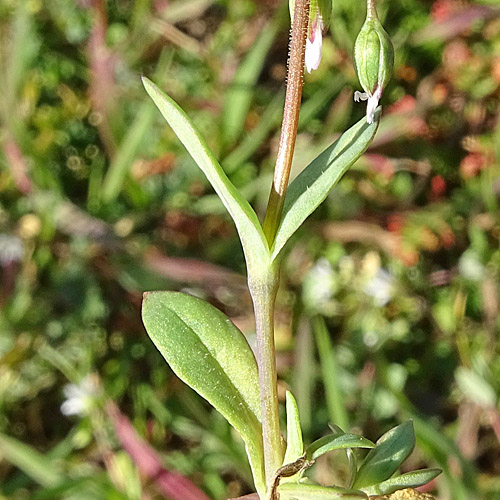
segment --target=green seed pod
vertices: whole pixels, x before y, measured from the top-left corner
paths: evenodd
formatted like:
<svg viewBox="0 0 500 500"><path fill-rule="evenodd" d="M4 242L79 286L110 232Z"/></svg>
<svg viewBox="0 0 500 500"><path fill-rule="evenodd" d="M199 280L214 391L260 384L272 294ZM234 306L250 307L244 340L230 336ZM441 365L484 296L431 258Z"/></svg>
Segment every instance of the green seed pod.
<svg viewBox="0 0 500 500"><path fill-rule="evenodd" d="M368 99L367 119L370 124L373 120L373 114L384 89L391 78L393 74L394 62L394 49L389 36L381 24L375 9L374 0L367 0L367 17L356 40L354 48L354 58L356 69L360 83L366 94L355 92L355 101Z"/></svg>

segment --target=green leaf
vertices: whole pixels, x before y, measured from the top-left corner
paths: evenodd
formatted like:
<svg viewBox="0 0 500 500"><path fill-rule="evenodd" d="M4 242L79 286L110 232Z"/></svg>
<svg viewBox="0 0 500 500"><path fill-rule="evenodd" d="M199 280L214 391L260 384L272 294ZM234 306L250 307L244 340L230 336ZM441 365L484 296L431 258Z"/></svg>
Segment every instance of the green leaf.
<svg viewBox="0 0 500 500"><path fill-rule="evenodd" d="M286 391L286 405L287 427L287 445L283 465L290 464L295 462L302 457L304 453L304 449L301 426L297 403L294 397L290 391ZM300 474L295 474L291 476L281 478L281 483L290 482L295 482Z"/></svg>
<svg viewBox="0 0 500 500"><path fill-rule="evenodd" d="M289 186L284 206L282 219L271 253L274 261L288 240L306 219L325 199L330 191L343 175L365 151L372 141L376 132L380 117L380 109L378 107L373 124L368 124L365 116L348 130L305 168Z"/></svg>
<svg viewBox="0 0 500 500"><path fill-rule="evenodd" d="M363 489L368 495L387 495L401 489L410 488L416 488L427 483L436 477L441 473L441 469L423 469L406 473L396 477L393 477L379 484Z"/></svg>
<svg viewBox="0 0 500 500"><path fill-rule="evenodd" d="M228 90L225 97L222 123L223 129L223 135L227 145L230 146L238 139L242 132L244 127L245 121L256 87L256 83L260 75L265 62L267 54L272 46L278 30L279 23L276 20L269 23L262 28L261 32L243 61L239 66Z"/></svg>
<svg viewBox="0 0 500 500"><path fill-rule="evenodd" d="M337 423L340 427L347 428L349 419L345 406L345 400L339 382L339 369L335 351L323 316L318 316L313 319L313 325L319 356L322 374L322 378L325 390L326 404L330 420Z"/></svg>
<svg viewBox="0 0 500 500"><path fill-rule="evenodd" d="M411 453L415 445L415 438L412 421L408 421L390 430L381 437L376 443L376 447L369 452L359 469L353 487L360 489L377 484L391 477L398 468Z"/></svg>
<svg viewBox="0 0 500 500"><path fill-rule="evenodd" d="M283 483L277 488L280 495L280 499L301 500L356 500L365 499L368 497L364 492L357 490L346 489L338 487L326 487L314 484L302 483Z"/></svg>
<svg viewBox="0 0 500 500"><path fill-rule="evenodd" d="M375 444L362 436L357 435L355 434L346 433L342 434L334 434L322 437L311 444L307 449L307 458L314 460L320 456L331 451L335 450L351 448L374 448Z"/></svg>
<svg viewBox="0 0 500 500"><path fill-rule="evenodd" d="M28 476L43 487L53 487L58 485L62 479L62 477L57 470L52 460L38 452L33 448L24 443L6 435L0 434L0 459L5 459L23 471Z"/></svg>
<svg viewBox="0 0 500 500"><path fill-rule="evenodd" d="M137 114L134 122L123 139L106 175L103 185L102 192L102 198L105 203L109 203L115 200L119 194L133 161L137 156L139 149L144 142L146 134L148 134L153 122L155 108L150 101L145 103Z"/></svg>
<svg viewBox="0 0 500 500"><path fill-rule="evenodd" d="M195 390L216 408L240 434L245 442L257 488L259 492L265 491L260 401L257 365L253 354L244 336L223 313L201 299L177 292L151 292L145 294L142 309L142 318L147 331L156 346L177 376Z"/></svg>
<svg viewBox="0 0 500 500"><path fill-rule="evenodd" d="M290 391L286 391L286 404L287 426L287 444L285 456L283 464L286 464L294 462L302 456L304 452L303 440L299 416L297 403L294 397Z"/></svg>
<svg viewBox="0 0 500 500"><path fill-rule="evenodd" d="M248 264L256 269L268 269L269 257L269 249L259 221L255 213L249 204L230 181L197 129L184 112L175 102L148 79L143 76L143 83L146 90L178 137L199 167L204 173L230 214L237 228L243 247Z"/></svg>

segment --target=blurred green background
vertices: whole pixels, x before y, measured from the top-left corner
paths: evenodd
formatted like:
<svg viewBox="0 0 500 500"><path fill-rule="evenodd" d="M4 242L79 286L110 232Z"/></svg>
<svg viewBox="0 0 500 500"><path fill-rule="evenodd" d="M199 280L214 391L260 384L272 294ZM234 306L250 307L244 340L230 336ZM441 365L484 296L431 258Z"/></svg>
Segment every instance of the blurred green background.
<svg viewBox="0 0 500 500"><path fill-rule="evenodd" d="M0 0L0 499L104 499L149 500L174 497L159 478L177 471L215 500L251 492L251 478L242 445L226 422L170 372L144 331L140 317L141 294L148 289L182 290L201 296L225 311L254 343L252 308L245 282L243 256L235 230L207 182L148 99L140 83L140 74L149 76L179 102L201 130L230 177L262 216L268 196L282 113L289 21L286 0ZM412 417L418 444L406 467L440 467L445 472L429 488L442 500L500 499L499 205L500 187L500 7L496 0L395 0L378 2L378 10L396 49L395 75L383 98L384 116L374 143L298 233L286 252L278 301L277 338L280 398L288 387L296 394L308 441L327 433L329 421L374 439L395 424ZM297 173L341 132L365 114L365 105L353 103L353 90L360 90L352 63L352 48L366 11L363 2L337 0L319 71L307 76L294 167ZM345 456L339 452L318 460L312 472L324 484L341 483L347 472Z"/></svg>

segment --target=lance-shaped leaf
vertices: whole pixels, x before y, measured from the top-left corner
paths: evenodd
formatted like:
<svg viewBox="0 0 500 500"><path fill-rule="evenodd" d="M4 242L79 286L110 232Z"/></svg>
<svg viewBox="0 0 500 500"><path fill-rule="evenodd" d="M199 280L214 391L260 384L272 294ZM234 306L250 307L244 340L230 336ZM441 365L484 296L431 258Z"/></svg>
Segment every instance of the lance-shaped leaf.
<svg viewBox="0 0 500 500"><path fill-rule="evenodd" d="M287 445L283 465L294 463L302 457L304 453L304 449L302 433L297 403L294 397L290 391L286 391L286 406L287 428ZM281 483L289 482L293 482L297 480L299 474L295 474L290 476L281 478Z"/></svg>
<svg viewBox="0 0 500 500"><path fill-rule="evenodd" d="M307 449L307 458L314 460L320 456L331 451L335 450L351 448L374 448L375 444L362 436L348 433L343 433L341 434L334 434L322 437L311 444Z"/></svg>
<svg viewBox="0 0 500 500"><path fill-rule="evenodd" d="M258 266L265 261L264 267L267 267L269 252L267 242L258 219L253 209L231 182L209 148L198 130L181 108L167 95L148 79L143 76L143 83L146 90L179 139L207 178L232 217L240 236L247 261L251 265Z"/></svg>
<svg viewBox="0 0 500 500"><path fill-rule="evenodd" d="M343 175L366 150L374 138L380 118L380 108L376 111L374 123L369 125L364 118L354 125L306 167L289 186L284 205L282 220L278 230L272 250L272 259L276 258L288 240L306 219L325 199L330 191Z"/></svg>
<svg viewBox="0 0 500 500"><path fill-rule="evenodd" d="M376 443L376 447L369 452L359 469L353 487L360 489L375 485L391 477L398 468L411 453L415 445L415 438L412 421L408 421L390 430L381 437Z"/></svg>
<svg viewBox="0 0 500 500"><path fill-rule="evenodd" d="M217 409L241 435L246 445L254 476L259 493L265 491L265 482L263 468L263 453L258 372L254 356L244 336L223 313L203 300L186 294L175 292L151 292L145 294L142 309L142 318L147 331L156 346L177 376L201 395Z"/></svg>
<svg viewBox="0 0 500 500"><path fill-rule="evenodd" d="M338 487L327 487L314 484L304 483L284 483L279 486L278 491L281 499L297 500L363 500L367 499L367 495L363 491L342 488Z"/></svg>
<svg viewBox="0 0 500 500"><path fill-rule="evenodd" d="M403 474L399 476L393 477L376 485L367 488L363 488L363 491L370 495L387 495L401 489L412 488L416 488L425 484L426 484L439 475L442 471L439 469L422 469Z"/></svg>
<svg viewBox="0 0 500 500"><path fill-rule="evenodd" d="M287 391L286 394L286 405L287 427L287 444L285 456L283 464L291 463L294 462L302 456L304 452L302 433L298 410L297 402L291 392Z"/></svg>

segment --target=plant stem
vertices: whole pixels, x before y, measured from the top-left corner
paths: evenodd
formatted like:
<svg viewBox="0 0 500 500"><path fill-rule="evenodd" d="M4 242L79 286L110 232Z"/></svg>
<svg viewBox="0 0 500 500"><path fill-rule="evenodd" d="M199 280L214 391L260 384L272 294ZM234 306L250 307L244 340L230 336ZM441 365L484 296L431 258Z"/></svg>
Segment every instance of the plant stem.
<svg viewBox="0 0 500 500"><path fill-rule="evenodd" d="M277 380L274 335L274 307L278 282L278 276L275 269L270 269L267 277L250 277L249 282L250 291L253 299L256 324L260 396L262 417L263 445L264 453L266 484L269 489L274 477L275 472L282 464L284 453L284 444L281 436L279 418L279 411L277 393Z"/></svg>
<svg viewBox="0 0 500 500"><path fill-rule="evenodd" d="M282 464L284 453L284 445L280 431L274 335L274 308L279 278L279 263L269 264L269 269L249 269L249 288L253 299L256 323L259 377L265 470L267 488L271 488L275 473ZM303 81L305 48L309 16L310 0L296 0L289 52L287 86L281 134L273 181L263 229L270 246L274 240L280 221L289 178L297 131Z"/></svg>
<svg viewBox="0 0 500 500"><path fill-rule="evenodd" d="M280 223L286 192L288 185L296 138L302 93L304 69L305 46L307 35L310 5L309 0L296 0L294 14L289 51L287 85L281 134L274 174L273 182L267 208L263 229L270 245L272 245Z"/></svg>

